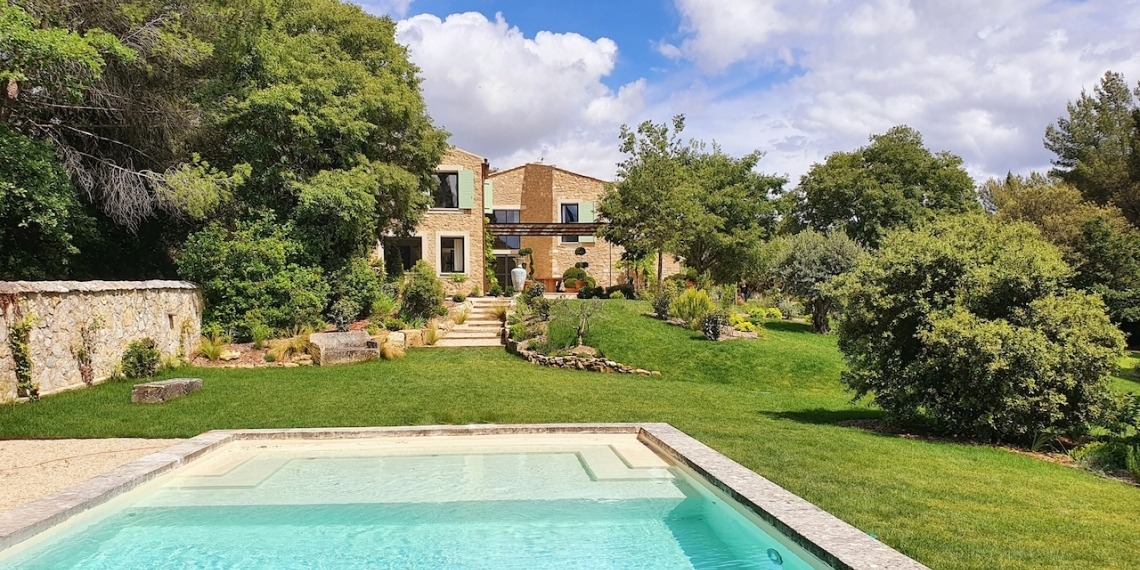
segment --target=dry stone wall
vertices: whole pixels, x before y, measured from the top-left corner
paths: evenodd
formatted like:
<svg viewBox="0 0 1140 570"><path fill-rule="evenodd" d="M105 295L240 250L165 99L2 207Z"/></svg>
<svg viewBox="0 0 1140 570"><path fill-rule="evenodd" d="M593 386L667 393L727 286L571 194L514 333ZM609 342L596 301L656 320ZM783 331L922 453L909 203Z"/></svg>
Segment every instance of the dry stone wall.
<svg viewBox="0 0 1140 570"><path fill-rule="evenodd" d="M0 282L0 400L11 400L17 396L15 365L8 340L12 326L29 314L34 320L28 343L32 366L32 382L39 387L41 395L83 386L84 382L76 352L83 345L81 334L85 326L91 329L91 381L100 382L113 374L127 346L131 341L146 337L153 338L164 356L190 356L201 333L202 300L199 289L191 283L176 281L142 281L132 282L110 281L54 281L50 282Z"/></svg>

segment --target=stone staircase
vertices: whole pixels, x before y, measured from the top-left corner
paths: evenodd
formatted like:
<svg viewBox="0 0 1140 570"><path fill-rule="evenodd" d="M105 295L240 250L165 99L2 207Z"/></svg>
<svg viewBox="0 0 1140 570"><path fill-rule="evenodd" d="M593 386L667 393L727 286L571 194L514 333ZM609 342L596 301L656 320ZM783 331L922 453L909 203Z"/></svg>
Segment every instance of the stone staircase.
<svg viewBox="0 0 1140 570"><path fill-rule="evenodd" d="M500 337L501 323L492 313L493 306L507 304L512 311L514 310L514 299L484 297L482 298L470 298L473 307L465 322L457 325L441 337L433 346L441 348L456 347L501 347Z"/></svg>

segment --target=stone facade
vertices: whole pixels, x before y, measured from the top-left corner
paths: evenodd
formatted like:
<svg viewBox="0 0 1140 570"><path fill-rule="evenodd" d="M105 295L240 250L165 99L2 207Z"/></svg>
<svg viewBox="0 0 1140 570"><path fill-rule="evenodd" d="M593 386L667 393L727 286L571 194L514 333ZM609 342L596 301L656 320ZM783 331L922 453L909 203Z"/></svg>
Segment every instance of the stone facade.
<svg viewBox="0 0 1140 570"><path fill-rule="evenodd" d="M430 208L424 214L411 237L419 238L422 249L422 257L434 267L444 283L449 296L457 293L470 294L476 287L481 289L484 278L483 239L484 208L483 199L483 188L486 177L486 163L484 158L452 146L445 155L436 171L441 172L466 171L471 173L473 180L473 203L471 208ZM464 272L456 274L442 272L440 252L441 238L459 237L464 239ZM378 253L381 257L393 254L382 247Z"/></svg>
<svg viewBox="0 0 1140 570"><path fill-rule="evenodd" d="M75 282L58 281L54 282L0 282L0 400L11 400L17 396L15 366L8 343L9 329L27 314L34 315L34 321L29 340L33 382L38 385L41 395L83 386L84 382L74 352L79 345L81 329L100 322L93 335L92 380L97 383L111 376L120 362L123 352L131 341L147 337L152 338L164 356L190 356L201 333L201 316L203 304L199 290L192 283L173 281L111 282L101 281Z"/></svg>
<svg viewBox="0 0 1140 570"><path fill-rule="evenodd" d="M504 171L493 173L489 177L493 184L493 209L519 209L521 222L546 223L560 223L562 204L578 204L580 212L589 204L594 213L604 193L606 182L549 165L532 163ZM594 237L592 241L567 242L561 237L523 237L520 244L522 248L531 247L534 252L534 277L538 279L561 278L565 270L580 262L588 263L586 271L601 286L606 287L625 283L627 279L623 271L615 267L620 262L624 249L608 242L600 237ZM670 255L665 256L665 274L670 275L680 271L680 264ZM585 249L585 255L576 255L578 248Z"/></svg>

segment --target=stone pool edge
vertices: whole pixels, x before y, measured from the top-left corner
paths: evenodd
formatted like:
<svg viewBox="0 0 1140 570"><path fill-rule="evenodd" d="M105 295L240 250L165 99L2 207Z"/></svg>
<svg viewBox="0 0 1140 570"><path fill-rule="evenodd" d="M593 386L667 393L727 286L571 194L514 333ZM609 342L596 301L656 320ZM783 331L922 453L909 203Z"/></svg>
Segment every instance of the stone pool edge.
<svg viewBox="0 0 1140 570"><path fill-rule="evenodd" d="M240 440L325 439L355 439L379 437L545 434L638 434L638 439L680 464L694 471L818 558L836 568L844 570L918 570L926 567L723 455L674 427L664 423L596 423L592 424L494 424L387 427L305 428L218 430L201 434L62 491L17 508L0 513L0 551L22 542L84 511L97 506L223 445Z"/></svg>

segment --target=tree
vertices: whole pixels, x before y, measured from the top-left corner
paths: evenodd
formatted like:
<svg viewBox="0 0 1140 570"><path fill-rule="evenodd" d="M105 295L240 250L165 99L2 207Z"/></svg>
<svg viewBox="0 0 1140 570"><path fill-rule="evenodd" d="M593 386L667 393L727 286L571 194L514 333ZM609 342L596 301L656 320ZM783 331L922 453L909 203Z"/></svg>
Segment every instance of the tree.
<svg viewBox="0 0 1140 570"><path fill-rule="evenodd" d="M844 233L834 230L825 234L810 229L785 239L787 245L777 248L782 258L774 261L773 270L775 281L782 289L805 300L806 304L811 307L813 332L824 334L830 332L830 321L834 300L829 285L833 279L853 269L864 252L862 248Z"/></svg>
<svg viewBox="0 0 1140 570"><path fill-rule="evenodd" d="M708 224L704 226L690 226L678 236L676 253L685 260L685 265L700 274L709 274L714 281L720 283L738 283L746 274L749 266L755 263L756 244L771 237L777 222L777 213L770 197L779 193L786 182L785 178L756 172L755 167L764 154L756 150L739 158L726 154L714 143L709 151L700 143L692 143L683 155L682 162L693 175L700 189L697 195L700 206L707 215Z"/></svg>
<svg viewBox="0 0 1140 570"><path fill-rule="evenodd" d="M222 215L240 220L248 211L271 210L281 219L292 220L312 259L330 273L340 270L349 260L362 255L383 233L412 231L439 180L432 176L446 146L446 133L433 126L422 97L418 69L408 60L406 48L396 42L394 21L370 16L356 6L333 0L268 0L256 3L229 3L221 13L229 24L218 33L210 68L213 78L201 95L222 94L220 104L205 108L207 127L195 143L209 162L224 170L248 163L251 171L248 181L236 190L235 201Z"/></svg>
<svg viewBox="0 0 1140 570"><path fill-rule="evenodd" d="M686 149L678 136L684 128L684 117L679 115L673 118L671 133L669 126L645 121L634 131L624 124L621 129L621 151L628 157L619 164L617 182L608 185L599 206L599 212L608 223L601 232L607 240L628 249L657 252L657 281L661 284L664 252L677 249L678 238L684 231L710 231L715 222L701 206L698 196L700 188L691 171L680 160Z"/></svg>
<svg viewBox="0 0 1140 570"><path fill-rule="evenodd" d="M67 276L84 239L89 239L95 222L87 213L50 148L0 125L0 280L61 279Z"/></svg>
<svg viewBox="0 0 1140 570"><path fill-rule="evenodd" d="M821 164L815 164L801 179L799 186L792 195L793 208L789 220L794 229L810 228L820 231L842 228L852 239L867 247L876 247L885 232L898 227L913 228L932 217L935 212L963 213L977 208L972 180L962 167L962 159L947 152L933 154L924 147L921 134L907 126L895 126L883 134L870 136L871 144L851 152L834 152Z"/></svg>
<svg viewBox="0 0 1140 570"><path fill-rule="evenodd" d="M915 230L898 230L887 235L878 251L860 261L855 270L837 279L834 289L842 307L838 321L839 345L850 368L841 379L859 398L869 394L896 421L921 423L941 432L993 440L1023 440L1046 430L1077 430L1089 423L1107 404L1108 378L1124 345L1121 333L1112 325L1098 296L1067 287L1072 274L1058 249L1041 238L1039 232L1027 223L1008 223L980 215L946 217Z"/></svg>
<svg viewBox="0 0 1140 570"><path fill-rule="evenodd" d="M1067 117L1060 117L1056 123L1047 127L1044 142L1045 147L1055 154L1053 174L1077 187L1087 199L1099 204L1117 206L1131 223L1140 227L1140 153L1140 108L1135 97L1140 97L1140 84L1131 92L1122 74L1108 71L1090 94L1083 90L1078 100L1067 104Z"/></svg>
<svg viewBox="0 0 1140 570"><path fill-rule="evenodd" d="M1002 181L991 180L982 185L980 194L996 208L996 216L999 220L1028 222L1035 225L1045 238L1060 249L1066 262L1076 271L1072 283L1082 289L1102 295L1111 316L1126 333L1133 334L1140 323L1140 233L1127 222L1115 206L1099 206L1086 200L1076 188L1064 182L1034 173L1028 177L1008 176Z"/></svg>

